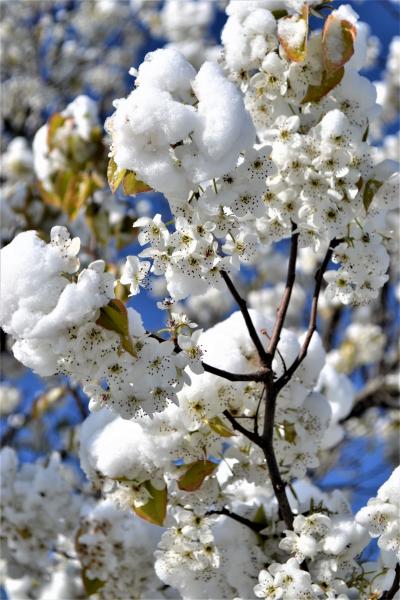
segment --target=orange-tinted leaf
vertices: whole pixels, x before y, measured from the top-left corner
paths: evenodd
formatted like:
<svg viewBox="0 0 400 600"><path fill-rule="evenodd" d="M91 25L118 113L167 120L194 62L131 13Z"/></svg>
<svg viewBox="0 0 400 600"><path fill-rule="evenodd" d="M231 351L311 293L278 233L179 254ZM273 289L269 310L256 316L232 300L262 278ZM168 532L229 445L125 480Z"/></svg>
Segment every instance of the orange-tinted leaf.
<svg viewBox="0 0 400 600"><path fill-rule="evenodd" d="M212 474L218 465L208 460L200 460L189 465L186 471L178 480L178 485L179 489L190 492L195 491L200 488L205 478Z"/></svg>
<svg viewBox="0 0 400 600"><path fill-rule="evenodd" d="M308 5L304 4L300 15L296 15L283 17L278 21L278 38L280 43L284 49L289 60L296 62L302 62L305 60L307 52L307 44L308 28L309 10Z"/></svg>
<svg viewBox="0 0 400 600"><path fill-rule="evenodd" d="M309 102L318 102L332 90L340 83L344 75L344 68L342 67L336 71L330 76L325 72L324 72L321 83L318 85L310 85L305 96L302 101L302 104Z"/></svg>
<svg viewBox="0 0 400 600"><path fill-rule="evenodd" d="M61 208L61 201L58 195L45 189L45 188L41 182L37 182L37 187L39 191L41 197L44 203L50 206L56 207L57 208Z"/></svg>
<svg viewBox="0 0 400 600"><path fill-rule="evenodd" d="M354 42L356 35L356 28L349 21L340 19L336 16L332 14L326 19L322 36L323 56L325 69L329 76L331 75L347 63L354 53Z"/></svg>

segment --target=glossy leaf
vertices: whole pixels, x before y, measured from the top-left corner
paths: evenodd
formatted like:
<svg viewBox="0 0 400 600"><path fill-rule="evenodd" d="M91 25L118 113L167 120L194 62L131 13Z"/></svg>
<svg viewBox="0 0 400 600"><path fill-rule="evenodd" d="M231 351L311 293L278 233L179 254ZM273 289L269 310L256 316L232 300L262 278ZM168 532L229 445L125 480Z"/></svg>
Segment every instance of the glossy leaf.
<svg viewBox="0 0 400 600"><path fill-rule="evenodd" d="M137 179L135 173L129 170L124 177L122 182L124 194L129 195L135 195L144 192L152 190L148 185L141 181Z"/></svg>
<svg viewBox="0 0 400 600"><path fill-rule="evenodd" d="M108 305L101 307L100 311L100 315L96 322L100 326L108 330L115 331L120 336L123 348L132 355L136 357L136 352L134 348L130 337L129 330L128 314L125 305L119 299L114 299L110 301Z"/></svg>
<svg viewBox="0 0 400 600"><path fill-rule="evenodd" d="M162 526L164 522L166 514L168 493L166 485L162 490L155 488L149 481L144 484L146 488L151 496L150 500L145 504L139 507L133 507L134 512L143 519L155 525Z"/></svg>
<svg viewBox="0 0 400 600"><path fill-rule="evenodd" d="M113 158L110 158L107 169L107 179L112 193L115 193L118 188L122 182L123 179L126 173L126 169L119 169Z"/></svg>
<svg viewBox="0 0 400 600"><path fill-rule="evenodd" d="M218 465L208 460L200 460L189 465L186 471L178 480L178 485L179 489L190 492L195 491L200 488L206 478L214 472Z"/></svg>
<svg viewBox="0 0 400 600"><path fill-rule="evenodd" d="M302 104L309 102L318 102L337 86L341 81L344 75L344 69L343 67L336 71L330 76L325 72L324 72L321 83L318 85L310 85L305 96L302 101Z"/></svg>

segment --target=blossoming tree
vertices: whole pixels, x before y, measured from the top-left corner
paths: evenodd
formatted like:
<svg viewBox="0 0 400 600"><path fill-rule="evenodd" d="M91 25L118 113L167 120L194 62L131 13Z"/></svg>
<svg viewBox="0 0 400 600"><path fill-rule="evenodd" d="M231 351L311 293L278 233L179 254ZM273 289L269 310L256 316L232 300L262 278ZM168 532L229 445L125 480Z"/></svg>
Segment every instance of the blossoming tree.
<svg viewBox="0 0 400 600"><path fill-rule="evenodd" d="M335 466L344 437L357 436L357 422L375 405L383 434L390 439L396 422L396 348L386 331L387 315L374 315L377 306L387 311L393 291L391 256L395 256L399 181L396 162L373 144L389 112L379 108L375 86L361 74L374 48L367 29L350 6L310 0L234 0L228 2L220 49L202 38L216 8L210 2L169 0L157 13L158 3L132 2L143 23L165 28L171 43L146 55L138 69L131 69L134 87L127 97L116 99L103 136L95 102L82 94L53 116L35 134L32 152L23 138L12 141L3 160L12 186L23 186L25 207L10 242L1 250L1 324L16 360L51 382L28 413L9 423L1 456L3 580L9 598L78 599L178 598L359 599L400 598L400 468L396 469L363 508L354 513L344 492L319 488L316 480ZM63 451L26 464L12 447L18 427L32 427L68 395L76 400L82 423L70 431ZM150 285L165 324L155 331L145 327L141 314L131 306ZM4 413L11 412L18 399L10 387L3 400ZM137 252L128 254L121 265L119 250L136 240ZM163 209L151 211L154 191L163 195ZM357 391L348 375L361 372L363 386ZM371 538L377 538L378 551L370 559Z"/></svg>

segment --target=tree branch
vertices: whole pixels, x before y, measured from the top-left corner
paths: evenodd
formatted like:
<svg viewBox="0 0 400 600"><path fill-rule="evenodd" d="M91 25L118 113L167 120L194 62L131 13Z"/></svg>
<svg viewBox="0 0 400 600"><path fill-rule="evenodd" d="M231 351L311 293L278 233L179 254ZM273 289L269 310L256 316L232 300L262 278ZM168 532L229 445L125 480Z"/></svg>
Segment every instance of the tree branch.
<svg viewBox="0 0 400 600"><path fill-rule="evenodd" d="M338 306L333 308L330 316L326 324L323 337L323 344L326 351L330 351L333 347L334 338L336 333L337 328L340 322L343 311L342 306Z"/></svg>
<svg viewBox="0 0 400 600"><path fill-rule="evenodd" d="M221 271L221 275L225 282L229 290L239 307L245 321L250 337L256 348L261 361L263 365L267 366L268 360L267 354L257 333L248 310L246 300L241 297L235 286L229 276L225 271Z"/></svg>
<svg viewBox="0 0 400 600"><path fill-rule="evenodd" d="M388 591L385 591L381 597L381 600L392 600L394 597L396 593L400 588L400 565L398 562L395 569L395 577L393 583L391 587Z"/></svg>
<svg viewBox="0 0 400 600"><path fill-rule="evenodd" d="M206 363L202 362L203 367L205 371L226 379L230 381L263 381L264 375L264 371L262 370L256 372L240 374L235 374L213 366Z"/></svg>
<svg viewBox="0 0 400 600"><path fill-rule="evenodd" d="M398 400L398 386L388 384L384 376L373 378L355 397L355 401L352 409L350 413L339 422L343 423L353 418L359 417L370 408L377 407L396 409L400 409L400 404Z"/></svg>
<svg viewBox="0 0 400 600"><path fill-rule="evenodd" d="M251 441L260 447L261 447L261 441L260 436L242 426L229 412L230 411L226 410L222 413L228 420L232 426L235 431L237 431L246 437Z"/></svg>
<svg viewBox="0 0 400 600"><path fill-rule="evenodd" d="M265 524L257 523L251 521L251 520L236 513L232 512L225 508L220 509L222 510L212 510L207 512L206 515L221 515L226 516L246 526L256 533L258 533L265 528Z"/></svg>
<svg viewBox="0 0 400 600"><path fill-rule="evenodd" d="M262 448L266 460L270 478L278 504L280 513L288 528L293 530L293 515L286 493L286 485L282 479L276 457L273 445L273 439L275 418L276 398L276 393L274 387L273 375L272 372L267 375L265 384L266 390L266 403L264 419L263 433L261 437Z"/></svg>
<svg viewBox="0 0 400 600"><path fill-rule="evenodd" d="M275 383L275 392L277 393L288 383L295 372L305 358L313 335L316 329L317 323L318 302L323 280L323 276L327 268L332 256L334 248L344 241L341 239L335 239L330 242L329 247L326 253L323 261L315 276L315 285L312 302L308 327L302 347L294 362L289 366L287 370Z"/></svg>
<svg viewBox="0 0 400 600"><path fill-rule="evenodd" d="M296 271L296 266L298 247L298 241L299 233L296 229L296 224L292 222L292 226L291 247L287 275L285 290L284 290L277 313L273 331L271 335L270 342L267 351L267 366L271 367L280 338L289 305L295 279Z"/></svg>
<svg viewBox="0 0 400 600"><path fill-rule="evenodd" d="M256 372L249 373L235 374L211 365L203 361L202 360L202 365L205 371L215 375L226 379L230 381L253 381L257 382L263 381L265 371L262 369ZM161 343L167 340L156 334L152 333L148 333L149 337L155 339ZM175 352L179 353L183 350L175 343Z"/></svg>
<svg viewBox="0 0 400 600"><path fill-rule="evenodd" d="M89 414L89 411L87 406L83 401L79 394L78 389L77 387L72 385L68 382L67 383L67 391L71 394L74 399L79 412L82 418L84 421Z"/></svg>

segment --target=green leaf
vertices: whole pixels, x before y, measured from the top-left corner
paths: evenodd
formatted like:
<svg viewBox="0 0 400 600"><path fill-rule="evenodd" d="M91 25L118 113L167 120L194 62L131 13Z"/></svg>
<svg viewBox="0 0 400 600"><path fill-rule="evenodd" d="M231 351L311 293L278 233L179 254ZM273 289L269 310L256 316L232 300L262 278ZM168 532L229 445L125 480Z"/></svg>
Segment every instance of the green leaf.
<svg viewBox="0 0 400 600"><path fill-rule="evenodd" d="M37 188L44 203L50 206L52 206L56 208L61 209L61 201L58 195L45 189L41 182L37 182Z"/></svg>
<svg viewBox="0 0 400 600"><path fill-rule="evenodd" d="M148 185L141 181L137 179L135 173L129 170L124 177L122 182L124 194L129 195L135 195L144 192L152 190Z"/></svg>
<svg viewBox="0 0 400 600"><path fill-rule="evenodd" d="M283 423L284 427L284 438L288 443L293 444L295 443L297 436L296 429L294 424L285 420Z"/></svg>
<svg viewBox="0 0 400 600"><path fill-rule="evenodd" d="M66 121L66 117L62 116L61 113L54 113L50 118L48 122L47 135L47 144L50 150L52 150L54 146L54 141L55 135L57 131Z"/></svg>
<svg viewBox="0 0 400 600"><path fill-rule="evenodd" d="M265 512L263 505L260 505L257 510L253 520L254 523L261 524L267 526L268 521Z"/></svg>
<svg viewBox="0 0 400 600"><path fill-rule="evenodd" d="M122 181L126 173L126 169L119 169L119 168L112 157L109 161L107 169L107 177L110 188L113 194L115 193Z"/></svg>
<svg viewBox="0 0 400 600"><path fill-rule="evenodd" d="M86 570L84 567L81 571L81 576L84 589L87 596L91 596L100 590L104 586L106 582L97 578L93 579L88 578L86 574Z"/></svg>
<svg viewBox="0 0 400 600"><path fill-rule="evenodd" d="M85 176L81 180L81 175L79 174L70 174L67 187L62 197L62 208L70 220L74 220L77 216L80 210L90 193L90 183L89 188Z"/></svg>
<svg viewBox="0 0 400 600"><path fill-rule="evenodd" d="M178 480L178 486L180 490L187 491L195 491L200 488L205 478L212 474L218 465L208 460L199 460L189 465L186 471Z"/></svg>
<svg viewBox="0 0 400 600"><path fill-rule="evenodd" d="M166 485L161 491L153 486L149 480L144 485L151 496L150 500L145 504L139 507L133 506L133 509L136 514L143 519L153 524L162 526L164 522L166 514L168 493Z"/></svg>
<svg viewBox="0 0 400 600"><path fill-rule="evenodd" d="M100 326L108 330L115 331L120 336L123 348L133 356L136 358L137 354L133 346L129 331L128 314L125 305L119 299L114 299L109 302L109 304L100 308L100 315L96 322Z"/></svg>
<svg viewBox="0 0 400 600"><path fill-rule="evenodd" d="M310 85L307 90L306 94L301 103L303 104L309 102L318 102L338 85L342 79L344 75L344 69L343 67L335 71L332 75L328 75L326 71L323 73L322 82L318 85Z"/></svg>
<svg viewBox="0 0 400 600"><path fill-rule="evenodd" d="M142 181L137 178L135 173L126 169L120 169L115 162L114 157L109 160L107 171L107 178L112 192L115 193L121 184L122 183L124 194L129 195L135 195L142 192L150 191L152 188Z"/></svg>
<svg viewBox="0 0 400 600"><path fill-rule="evenodd" d="M276 9L271 11L275 19L277 20L288 15L288 12L284 9Z"/></svg>
<svg viewBox="0 0 400 600"><path fill-rule="evenodd" d="M375 179L371 179L366 182L363 195L363 204L366 212L368 212L370 206L372 202L375 195L380 188L384 183L380 181Z"/></svg>
<svg viewBox="0 0 400 600"><path fill-rule="evenodd" d="M211 419L207 420L207 423L212 430L216 433L222 437L231 437L237 434L233 431L223 423L220 417L216 416Z"/></svg>
<svg viewBox="0 0 400 600"><path fill-rule="evenodd" d="M322 35L323 58L326 72L331 75L346 64L350 59L354 53L354 41L356 37L356 29L354 25L348 21L340 19L336 16L332 14L326 19ZM335 50L335 54L333 57L331 50L332 46ZM340 50L340 59L337 58L337 54Z"/></svg>

